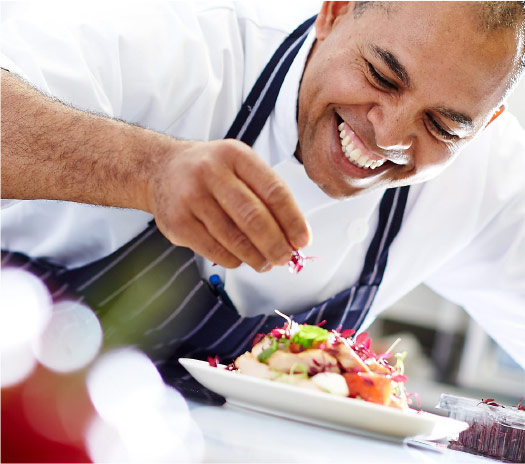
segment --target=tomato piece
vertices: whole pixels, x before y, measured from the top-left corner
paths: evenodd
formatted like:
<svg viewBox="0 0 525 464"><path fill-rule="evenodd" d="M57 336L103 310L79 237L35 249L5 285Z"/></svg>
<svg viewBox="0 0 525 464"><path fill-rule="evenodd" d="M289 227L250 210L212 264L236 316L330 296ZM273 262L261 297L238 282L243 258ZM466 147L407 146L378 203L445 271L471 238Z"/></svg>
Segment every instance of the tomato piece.
<svg viewBox="0 0 525 464"><path fill-rule="evenodd" d="M290 353L299 353L303 351L305 351L305 349L301 344L292 342L289 345L289 349Z"/></svg>
<svg viewBox="0 0 525 464"><path fill-rule="evenodd" d="M348 396L354 398L358 396L367 401L385 405L389 405L394 391L395 385L389 377L365 372L357 372L355 373L344 373L343 375L346 381L350 394Z"/></svg>

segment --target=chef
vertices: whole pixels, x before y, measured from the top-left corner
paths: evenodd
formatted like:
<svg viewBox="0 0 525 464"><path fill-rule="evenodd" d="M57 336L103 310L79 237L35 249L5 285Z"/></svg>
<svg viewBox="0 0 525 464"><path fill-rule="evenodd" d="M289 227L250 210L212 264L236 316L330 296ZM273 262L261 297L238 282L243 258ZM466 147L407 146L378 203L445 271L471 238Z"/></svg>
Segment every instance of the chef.
<svg viewBox="0 0 525 464"><path fill-rule="evenodd" d="M524 363L525 289L525 133L508 111L493 120L524 69L523 2L432 3L328 2L321 4L290 3L272 6L229 2L83 5L75 4L2 4L2 265L51 266L38 275L56 278L98 262L89 275L73 272L71 279L51 290L57 299L72 289L80 294L95 281L114 281L105 273L154 234L164 235L175 247L162 249L144 269L129 276L91 304L102 308L114 300L126 301L126 318L155 312L148 306L174 285L180 271L154 279L156 287L140 292L143 302L122 295L176 248L193 250L182 267L196 264L199 276L220 298L186 324L178 321L189 300L204 284L191 287L161 320L140 320L142 332L172 334L172 339L156 337L155 346L165 349L189 342L185 355L198 352L192 336L201 336L208 351L235 357L242 348L240 341L221 348L247 319L249 336L274 324L269 316L275 308L308 322L364 329L385 309L422 282L463 307L516 361ZM295 249L308 256L300 273L290 273L286 265Z"/></svg>

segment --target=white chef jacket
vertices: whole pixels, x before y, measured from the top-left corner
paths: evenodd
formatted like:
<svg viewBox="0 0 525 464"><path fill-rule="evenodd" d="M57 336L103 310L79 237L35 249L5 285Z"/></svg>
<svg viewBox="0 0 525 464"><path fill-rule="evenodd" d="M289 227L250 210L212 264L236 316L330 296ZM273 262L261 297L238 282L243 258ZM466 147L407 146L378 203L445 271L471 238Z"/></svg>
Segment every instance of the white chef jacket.
<svg viewBox="0 0 525 464"><path fill-rule="evenodd" d="M280 2L277 15L267 2L224 2L88 3L13 5L2 3L2 35L1 66L21 75L39 89L79 108L105 114L179 138L195 140L222 139L260 72L282 40L299 24L317 11L318 3ZM401 231L392 245L384 277L365 325L421 282L464 307L477 322L522 365L525 361L525 133L511 114L504 114L466 147L460 157L436 179L411 187ZM293 155L297 142L296 108L299 84L306 58L315 37L311 32L285 79L274 110L253 148L284 178L313 230L313 244L304 250L306 255L319 258L309 262L300 274L290 274L284 266L261 275L244 265L234 270L218 269L201 259L202 274L221 273L226 289L241 314L270 313L275 308L290 314L318 303L355 283L377 224L378 205L384 191L375 191L347 200L334 200L325 195L308 177ZM49 201L21 201L2 209L2 248L46 258L69 267L81 265L111 253L143 230L152 216L140 211Z"/></svg>

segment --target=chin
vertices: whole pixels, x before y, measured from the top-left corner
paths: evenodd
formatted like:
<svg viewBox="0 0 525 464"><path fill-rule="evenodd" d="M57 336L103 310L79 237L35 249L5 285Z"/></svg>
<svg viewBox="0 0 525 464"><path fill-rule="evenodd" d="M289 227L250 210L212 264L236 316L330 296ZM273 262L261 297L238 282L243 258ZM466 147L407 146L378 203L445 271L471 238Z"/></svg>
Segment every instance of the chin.
<svg viewBox="0 0 525 464"><path fill-rule="evenodd" d="M334 199L344 199L358 195L362 192L356 189L352 190L348 189L342 190L334 189L333 186L325 184L317 184L325 194Z"/></svg>
<svg viewBox="0 0 525 464"><path fill-rule="evenodd" d="M336 199L343 199L358 195L368 190L368 189L359 188L353 187L347 184L340 185L332 179L318 178L314 175L310 175L309 169L305 166L306 172L311 181L317 185L325 194L331 198Z"/></svg>

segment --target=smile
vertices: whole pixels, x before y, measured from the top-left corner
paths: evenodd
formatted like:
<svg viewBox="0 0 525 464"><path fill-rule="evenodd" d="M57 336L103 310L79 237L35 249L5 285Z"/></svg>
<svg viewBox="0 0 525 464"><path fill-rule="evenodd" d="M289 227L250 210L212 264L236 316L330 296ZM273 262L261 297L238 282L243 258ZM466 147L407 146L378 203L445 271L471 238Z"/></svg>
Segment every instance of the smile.
<svg viewBox="0 0 525 464"><path fill-rule="evenodd" d="M363 169L369 169L373 170L381 166L385 163L386 159L373 159L368 156L357 146L359 142L358 143L357 137L349 127L343 122L341 122L338 127L339 134L341 141L341 148L347 159L353 164Z"/></svg>

